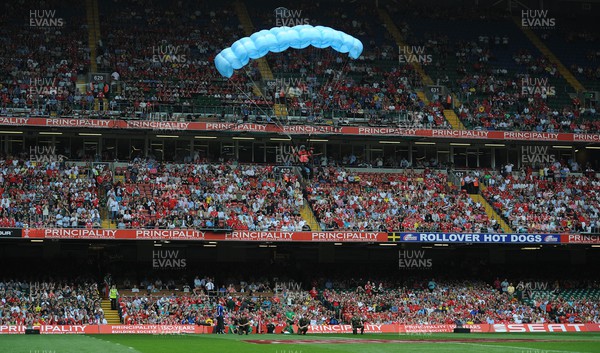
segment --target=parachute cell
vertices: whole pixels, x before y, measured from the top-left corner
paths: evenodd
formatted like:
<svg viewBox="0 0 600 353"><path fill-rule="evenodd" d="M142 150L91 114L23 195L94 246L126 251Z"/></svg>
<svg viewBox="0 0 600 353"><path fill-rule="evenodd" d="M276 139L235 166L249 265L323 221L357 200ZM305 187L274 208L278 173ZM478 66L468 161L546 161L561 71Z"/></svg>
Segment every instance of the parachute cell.
<svg viewBox="0 0 600 353"><path fill-rule="evenodd" d="M243 67L252 59L257 59L264 56L269 52L281 52L289 48L302 49L311 45L318 48L325 48L329 47L341 53L348 53L349 57L357 59L364 49L361 41L345 33L325 26L300 25L292 27L276 27L269 30L262 30L235 42L232 46L221 51L214 59L216 68L222 76L231 77L234 71Z"/></svg>

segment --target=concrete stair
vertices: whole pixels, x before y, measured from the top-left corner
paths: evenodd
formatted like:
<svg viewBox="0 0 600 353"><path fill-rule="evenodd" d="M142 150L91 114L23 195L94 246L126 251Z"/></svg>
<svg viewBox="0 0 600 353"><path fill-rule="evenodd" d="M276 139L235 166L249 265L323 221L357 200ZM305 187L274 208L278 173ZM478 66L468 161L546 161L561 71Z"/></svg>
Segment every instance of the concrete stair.
<svg viewBox="0 0 600 353"><path fill-rule="evenodd" d="M387 12L383 8L378 8L378 12L381 19L388 31L392 36L399 47L407 46L399 30ZM418 63L413 63L412 65L420 76L424 85L433 85L434 83L430 76L425 72L422 66ZM459 118L454 113L455 121L448 120L454 130L466 130ZM419 90L417 94L420 99L427 104L430 103L423 91ZM452 94L455 105L461 105L456 96L457 95ZM448 119L445 110L444 116Z"/></svg>
<svg viewBox="0 0 600 353"><path fill-rule="evenodd" d="M379 17L381 19L388 31L393 37L396 43L400 47L407 46L399 30L387 12L383 8L378 8ZM421 77L424 85L433 85L433 80L425 72L422 67L419 63L414 63L412 64Z"/></svg>
<svg viewBox="0 0 600 353"><path fill-rule="evenodd" d="M102 229L116 229L116 223L112 222L110 219L105 218L103 219L102 220L101 225Z"/></svg>
<svg viewBox="0 0 600 353"><path fill-rule="evenodd" d="M451 125L453 130L464 130L466 129L464 125L456 114L454 110L450 109L444 109L443 114L446 119L450 124Z"/></svg>
<svg viewBox="0 0 600 353"><path fill-rule="evenodd" d="M90 51L90 72L97 72L97 66L96 59L97 55L96 48L98 42L100 38L100 25L97 0L86 0L86 16L88 27L88 44Z"/></svg>
<svg viewBox="0 0 600 353"><path fill-rule="evenodd" d="M558 58L542 41L532 30L526 27L523 27L521 22L519 18L513 16L513 20L525 35L550 62L556 65L558 71L565 80L576 92L581 92L585 91L585 88L575 77L562 63Z"/></svg>
<svg viewBox="0 0 600 353"><path fill-rule="evenodd" d="M104 315L109 325L110 324L117 325L121 324L120 316L119 315L118 310L111 310L110 300L106 299L107 300L102 300L101 305L102 310L104 311Z"/></svg>
<svg viewBox="0 0 600 353"><path fill-rule="evenodd" d="M421 101L422 101L426 104L429 104L429 101L425 94L422 90L417 90L417 95Z"/></svg>
<svg viewBox="0 0 600 353"><path fill-rule="evenodd" d="M473 194L468 196L470 196L472 200L483 205L486 213L489 219L494 219L500 226L504 233L515 233L504 220L493 208L482 195L478 194Z"/></svg>
<svg viewBox="0 0 600 353"><path fill-rule="evenodd" d="M288 115L288 113L287 106L283 104L277 103L275 104L274 105L274 115L277 117L287 117Z"/></svg>
<svg viewBox="0 0 600 353"><path fill-rule="evenodd" d="M304 201L303 205L300 210L300 213L302 217L307 223L310 227L312 231L320 231L322 230L315 216L306 199L304 199Z"/></svg>

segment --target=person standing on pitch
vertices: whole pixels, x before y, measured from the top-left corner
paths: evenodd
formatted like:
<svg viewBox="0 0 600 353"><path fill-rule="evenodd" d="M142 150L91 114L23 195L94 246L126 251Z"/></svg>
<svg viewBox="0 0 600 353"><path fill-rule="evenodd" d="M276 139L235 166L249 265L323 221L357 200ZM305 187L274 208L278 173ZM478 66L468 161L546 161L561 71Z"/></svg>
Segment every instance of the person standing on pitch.
<svg viewBox="0 0 600 353"><path fill-rule="evenodd" d="M353 330L353 334L356 335L359 328L361 331L361 335L364 334L364 326L363 321L361 317L355 314L352 318L351 321L352 328Z"/></svg>
<svg viewBox="0 0 600 353"><path fill-rule="evenodd" d="M219 334L223 334L225 333L224 328L224 310L223 305L219 302L218 306L217 307L217 328L216 333Z"/></svg>
<svg viewBox="0 0 600 353"><path fill-rule="evenodd" d="M305 316L301 316L298 322L298 335L306 335L310 321Z"/></svg>

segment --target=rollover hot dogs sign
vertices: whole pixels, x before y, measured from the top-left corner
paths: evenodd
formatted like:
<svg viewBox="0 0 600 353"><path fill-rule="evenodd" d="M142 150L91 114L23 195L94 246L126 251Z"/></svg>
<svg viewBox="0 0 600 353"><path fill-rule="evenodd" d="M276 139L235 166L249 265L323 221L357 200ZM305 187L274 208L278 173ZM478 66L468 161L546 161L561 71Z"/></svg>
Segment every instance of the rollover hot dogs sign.
<svg viewBox="0 0 600 353"><path fill-rule="evenodd" d="M561 238L559 234L499 234L477 233L393 233L392 237L396 240L400 242L431 243L506 243L529 244L537 244L560 243Z"/></svg>

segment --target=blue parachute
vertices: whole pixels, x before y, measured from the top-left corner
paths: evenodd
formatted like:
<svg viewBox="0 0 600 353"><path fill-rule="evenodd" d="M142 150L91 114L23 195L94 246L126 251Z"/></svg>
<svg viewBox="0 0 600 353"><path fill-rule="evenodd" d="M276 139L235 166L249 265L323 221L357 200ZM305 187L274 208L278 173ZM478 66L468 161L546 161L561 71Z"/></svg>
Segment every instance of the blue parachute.
<svg viewBox="0 0 600 353"><path fill-rule="evenodd" d="M363 45L361 41L343 32L327 27L321 26L300 25L292 27L276 27L269 30L262 30L251 35L237 40L232 46L221 51L214 59L216 68L222 76L230 78L235 70L240 69L248 63L250 59L258 59L270 52L282 52L289 48L302 49L311 45L318 48L330 47L339 52L348 54L350 58L357 59L363 51Z"/></svg>

